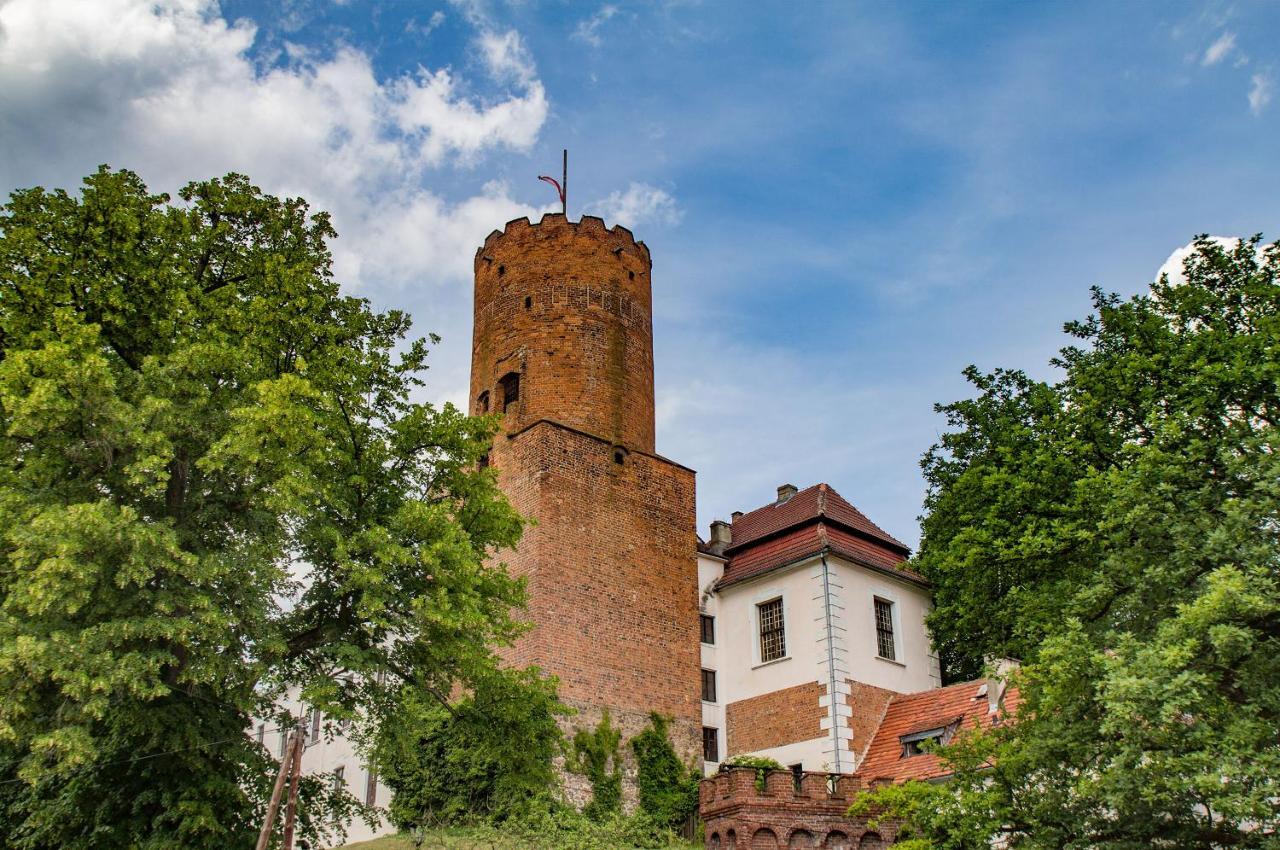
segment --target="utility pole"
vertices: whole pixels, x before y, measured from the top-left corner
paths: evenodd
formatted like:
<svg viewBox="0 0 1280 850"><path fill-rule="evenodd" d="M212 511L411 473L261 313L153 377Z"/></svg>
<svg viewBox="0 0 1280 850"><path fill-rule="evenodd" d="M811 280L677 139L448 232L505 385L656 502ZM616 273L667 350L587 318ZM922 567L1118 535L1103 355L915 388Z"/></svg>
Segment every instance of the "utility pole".
<svg viewBox="0 0 1280 850"><path fill-rule="evenodd" d="M289 739L285 755L281 760L280 768L277 775L262 828L259 835L255 850L266 850L270 840L275 817L289 772L291 766L296 759L300 758L302 737L300 729L294 729Z"/></svg>
<svg viewBox="0 0 1280 850"><path fill-rule="evenodd" d="M301 771L301 759L305 744L305 730L300 727L298 731L299 743L295 748L292 758L292 773L286 809L283 834L283 850L293 850L296 811Z"/></svg>

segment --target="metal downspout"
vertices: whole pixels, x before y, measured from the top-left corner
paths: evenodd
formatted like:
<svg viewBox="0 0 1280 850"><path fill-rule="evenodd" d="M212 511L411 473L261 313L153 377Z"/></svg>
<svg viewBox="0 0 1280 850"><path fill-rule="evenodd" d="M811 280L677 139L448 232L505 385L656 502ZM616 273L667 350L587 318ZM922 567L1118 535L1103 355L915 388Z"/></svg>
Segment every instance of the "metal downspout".
<svg viewBox="0 0 1280 850"><path fill-rule="evenodd" d="M836 675L829 566L825 550L821 555L822 568L824 613L827 639L827 659L829 711L834 752L834 773L842 773L840 755L841 749L838 722L838 693L836 689Z"/></svg>

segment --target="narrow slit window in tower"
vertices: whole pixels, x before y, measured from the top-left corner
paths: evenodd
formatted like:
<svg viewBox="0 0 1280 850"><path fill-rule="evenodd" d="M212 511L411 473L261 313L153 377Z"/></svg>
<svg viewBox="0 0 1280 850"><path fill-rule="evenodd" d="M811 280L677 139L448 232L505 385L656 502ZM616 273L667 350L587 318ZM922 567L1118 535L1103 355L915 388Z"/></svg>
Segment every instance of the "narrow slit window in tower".
<svg viewBox="0 0 1280 850"><path fill-rule="evenodd" d="M498 276L505 276L505 265L500 264L497 269Z"/></svg>
<svg viewBox="0 0 1280 850"><path fill-rule="evenodd" d="M510 405L519 401L520 395L520 373L512 372L501 378L499 383L502 393L502 411L506 412Z"/></svg>
<svg viewBox="0 0 1280 850"><path fill-rule="evenodd" d="M488 390L481 392L477 398L477 406L479 414L484 414L489 412L489 393Z"/></svg>
<svg viewBox="0 0 1280 850"><path fill-rule="evenodd" d="M526 310L531 309L532 303L532 299L530 296L526 296L524 300L524 305Z"/></svg>

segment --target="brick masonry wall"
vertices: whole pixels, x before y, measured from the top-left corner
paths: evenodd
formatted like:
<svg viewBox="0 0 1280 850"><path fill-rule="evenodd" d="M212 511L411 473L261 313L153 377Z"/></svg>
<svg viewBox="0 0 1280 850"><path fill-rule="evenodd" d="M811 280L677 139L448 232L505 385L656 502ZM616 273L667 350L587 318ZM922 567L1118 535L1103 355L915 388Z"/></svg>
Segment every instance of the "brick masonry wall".
<svg viewBox="0 0 1280 850"><path fill-rule="evenodd" d="M520 404L507 421L508 432L519 430L538 420L548 418L638 451L654 451L654 393L649 252L624 228L606 229L602 220L587 215L577 224L558 214L548 214L536 225L519 218L488 238L475 260L475 303L470 404L479 413L478 397L488 391L491 410L501 410L500 378L513 371L521 374Z"/></svg>
<svg viewBox="0 0 1280 850"><path fill-rule="evenodd" d="M700 751L701 708L694 514L694 479L692 471L655 456L632 452L619 464L614 462L612 444L553 423L543 421L510 437L499 437L491 456L500 485L517 510L535 520L514 552L499 553L511 573L526 577L529 599L526 617L534 627L504 654L510 663L535 665L559 677L561 697L580 711L564 721L565 730L594 727L602 708L609 708L613 723L624 731L624 743L646 725L651 710L671 716L673 742L684 760L692 760ZM574 794L574 777L565 777L572 798Z"/></svg>
<svg viewBox="0 0 1280 850"><path fill-rule="evenodd" d="M815 682L801 685L730 703L726 706L727 756L731 756L802 741L811 740L825 736L820 724L827 711L820 706L819 696L826 691Z"/></svg>
<svg viewBox="0 0 1280 850"><path fill-rule="evenodd" d="M705 847L709 850L778 850L794 848L829 848L833 850L883 850L897 838L897 824L885 821L872 830L866 819L849 817L844 814L862 789L857 778L844 774L832 776L819 773L804 772L798 788L790 771L773 771L767 774L764 791L756 789L756 770L739 768L727 770L700 782L700 813L705 825Z"/></svg>
<svg viewBox="0 0 1280 850"><path fill-rule="evenodd" d="M851 710L849 721L851 733L850 749L859 765L864 757L871 740L884 717L890 701L896 695L894 691L851 680L847 680L851 691L846 698Z"/></svg>

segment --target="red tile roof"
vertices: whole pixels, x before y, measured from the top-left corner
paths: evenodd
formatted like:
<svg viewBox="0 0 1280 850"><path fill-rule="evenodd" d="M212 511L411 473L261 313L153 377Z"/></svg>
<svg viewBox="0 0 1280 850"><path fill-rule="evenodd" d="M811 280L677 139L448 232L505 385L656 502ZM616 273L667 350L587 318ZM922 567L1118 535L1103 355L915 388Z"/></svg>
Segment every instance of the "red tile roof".
<svg viewBox="0 0 1280 850"><path fill-rule="evenodd" d="M738 517L732 524L732 541L729 551L739 549L763 537L771 535L800 523L818 518L826 518L881 541L906 555L910 552L909 548L876 525L826 483L820 483L800 491L783 503L772 503Z"/></svg>
<svg viewBox="0 0 1280 850"><path fill-rule="evenodd" d="M991 715L985 688L990 686L986 679L913 694L896 695L890 702L885 715L870 744L865 758L855 773L865 784L880 779L902 782L911 779L932 779L949 775L950 771L935 754L922 754L903 758L901 736L960 723L956 735L979 728L989 728L994 718L1006 716L1016 710L1018 699L1017 689L1007 690L997 715Z"/></svg>
<svg viewBox="0 0 1280 850"><path fill-rule="evenodd" d="M799 492L783 503L766 506L737 518L732 525L732 542L725 552L728 558L720 585L725 586L751 578L823 552L831 552L875 570L894 574L920 584L928 583L921 575L901 567L910 551L907 547L883 531L826 484L819 484Z"/></svg>

